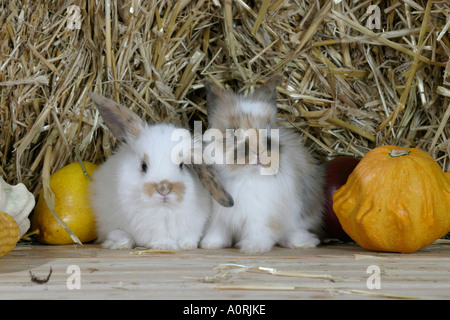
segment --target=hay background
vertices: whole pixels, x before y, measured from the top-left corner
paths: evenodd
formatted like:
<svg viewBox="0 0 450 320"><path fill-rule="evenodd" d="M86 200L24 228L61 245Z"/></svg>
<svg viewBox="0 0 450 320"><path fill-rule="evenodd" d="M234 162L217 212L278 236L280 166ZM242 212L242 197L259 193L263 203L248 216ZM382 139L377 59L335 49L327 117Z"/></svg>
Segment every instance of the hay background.
<svg viewBox="0 0 450 320"><path fill-rule="evenodd" d="M45 158L51 173L76 159L77 152L83 160L100 163L111 154L116 144L87 95L88 91L95 91L125 104L149 121L172 121L186 125L199 118L207 124L203 80L211 79L239 92L248 92L272 74L281 73L285 79L278 88L280 121L302 132L306 145L321 162L343 154L360 157L376 146L384 143L420 148L430 153L445 171L450 171L450 88L450 41L448 31L450 24L448 1L415 1L411 0L371 1L343 1L338 4L331 0L297 1L202 0L196 1L141 0L67 1L0 1L0 174L11 184L22 182L36 194L40 191ZM381 10L381 23L383 30L370 30L365 27L368 16L366 12L369 5L378 5ZM82 23L80 31L67 29L69 15L66 10L73 3L81 8Z"/></svg>

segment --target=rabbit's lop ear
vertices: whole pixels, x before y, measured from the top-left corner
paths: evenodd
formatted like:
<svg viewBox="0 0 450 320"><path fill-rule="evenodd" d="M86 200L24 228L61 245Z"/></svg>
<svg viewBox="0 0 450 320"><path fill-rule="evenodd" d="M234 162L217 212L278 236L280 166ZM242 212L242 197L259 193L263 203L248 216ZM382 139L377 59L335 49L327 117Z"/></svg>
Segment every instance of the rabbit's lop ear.
<svg viewBox="0 0 450 320"><path fill-rule="evenodd" d="M227 192L224 188L215 169L213 165L199 164L192 164L191 167L197 174L199 178L203 185L207 188L214 199L220 204L225 207L231 207L234 205L234 201L232 197Z"/></svg>
<svg viewBox="0 0 450 320"><path fill-rule="evenodd" d="M126 107L110 99L108 99L93 92L88 93L88 95L94 102L98 109L104 121L114 136L124 142L127 142L127 140L130 136L137 137L143 129L144 123L137 115Z"/></svg>

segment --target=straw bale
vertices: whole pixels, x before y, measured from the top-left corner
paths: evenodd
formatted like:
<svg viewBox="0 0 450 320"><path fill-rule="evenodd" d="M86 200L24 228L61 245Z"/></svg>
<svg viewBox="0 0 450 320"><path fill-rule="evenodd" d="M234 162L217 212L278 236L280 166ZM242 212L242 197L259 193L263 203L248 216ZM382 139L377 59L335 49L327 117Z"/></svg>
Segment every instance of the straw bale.
<svg viewBox="0 0 450 320"><path fill-rule="evenodd" d="M127 105L144 119L154 122L170 121L190 127L194 120L202 120L207 127L204 80L209 79L241 93L249 92L277 72L284 77L278 88L280 122L301 132L307 146L321 162L339 155L363 156L367 151L381 144L392 144L423 149L430 153L445 171L450 171L450 36L449 1L401 0L376 1L338 0L261 0L196 0L171 1L167 0L114 0L94 1L80 0L34 1L10 0L0 2L0 174L10 183L24 182L36 195L41 190L44 161L47 150L51 151L50 164L51 172L79 158L101 164L118 144L104 124L86 93L94 91ZM380 8L381 29L373 28L373 13L368 6ZM79 7L80 29L72 22L76 16L73 5Z"/></svg>

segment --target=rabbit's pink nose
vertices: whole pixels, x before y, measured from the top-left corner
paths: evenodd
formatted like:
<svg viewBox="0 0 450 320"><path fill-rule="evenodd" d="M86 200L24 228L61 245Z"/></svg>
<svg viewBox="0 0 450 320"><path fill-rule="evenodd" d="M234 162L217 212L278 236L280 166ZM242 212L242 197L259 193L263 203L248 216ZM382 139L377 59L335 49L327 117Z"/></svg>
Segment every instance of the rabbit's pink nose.
<svg viewBox="0 0 450 320"><path fill-rule="evenodd" d="M156 188L157 192L163 196L165 196L169 194L172 190L173 186L170 182L166 180L163 180L157 184Z"/></svg>

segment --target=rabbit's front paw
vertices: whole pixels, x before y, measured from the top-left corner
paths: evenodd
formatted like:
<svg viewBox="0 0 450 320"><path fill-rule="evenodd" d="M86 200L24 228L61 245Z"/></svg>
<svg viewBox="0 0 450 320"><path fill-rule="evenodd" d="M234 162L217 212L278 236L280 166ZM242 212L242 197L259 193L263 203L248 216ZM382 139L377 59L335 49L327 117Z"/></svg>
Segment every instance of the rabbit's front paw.
<svg viewBox="0 0 450 320"><path fill-rule="evenodd" d="M108 249L130 249L135 247L135 242L133 238L126 232L122 230L115 230L110 232L107 236L106 240L102 243L102 247Z"/></svg>
<svg viewBox="0 0 450 320"><path fill-rule="evenodd" d="M230 241L224 237L214 234L207 234L202 240L200 244L201 249L202 248L209 249L216 249L230 247L231 245L231 241Z"/></svg>
<svg viewBox="0 0 450 320"><path fill-rule="evenodd" d="M255 239L249 240L251 239L245 239L236 244L236 246L240 247L240 252L250 254L262 253L269 252L272 248L274 244L272 241L255 240Z"/></svg>
<svg viewBox="0 0 450 320"><path fill-rule="evenodd" d="M279 243L283 246L289 248L312 248L317 247L320 243L320 242L319 238L315 235L305 230L298 230L291 235L290 235L286 241Z"/></svg>
<svg viewBox="0 0 450 320"><path fill-rule="evenodd" d="M196 249L198 246L198 240L196 239L183 239L178 241L178 247L182 250L189 250Z"/></svg>

